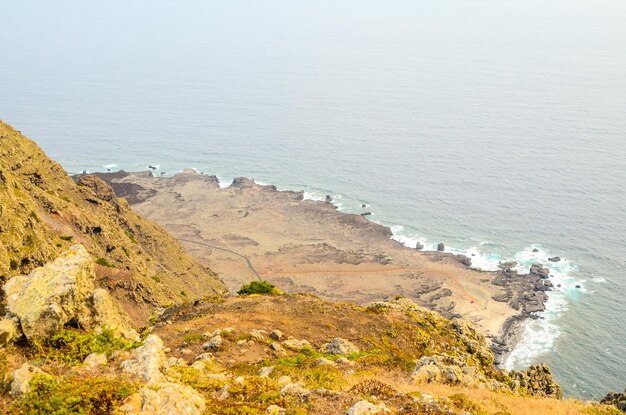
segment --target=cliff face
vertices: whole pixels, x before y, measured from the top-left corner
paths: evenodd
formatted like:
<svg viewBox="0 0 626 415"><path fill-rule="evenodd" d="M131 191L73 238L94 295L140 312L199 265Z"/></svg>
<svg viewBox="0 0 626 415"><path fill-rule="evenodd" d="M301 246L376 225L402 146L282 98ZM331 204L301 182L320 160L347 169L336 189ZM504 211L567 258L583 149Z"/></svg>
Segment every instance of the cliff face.
<svg viewBox="0 0 626 415"><path fill-rule="evenodd" d="M225 287L213 271L201 265L184 252L176 240L151 221L145 220L132 211L125 199L118 199L106 183L94 176L84 176L75 184L60 165L49 159L36 144L8 125L0 121L0 279L2 283L16 275L25 274L51 260L75 243L83 244L97 262L96 269L97 285L109 290L138 325L142 324L155 307L187 300L222 291Z"/></svg>

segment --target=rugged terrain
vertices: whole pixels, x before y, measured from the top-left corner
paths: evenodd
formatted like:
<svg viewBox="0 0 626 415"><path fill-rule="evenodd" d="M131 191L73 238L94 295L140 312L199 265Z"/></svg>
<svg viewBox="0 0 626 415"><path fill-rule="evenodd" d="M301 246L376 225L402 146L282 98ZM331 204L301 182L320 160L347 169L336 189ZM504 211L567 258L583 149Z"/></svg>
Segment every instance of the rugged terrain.
<svg viewBox="0 0 626 415"><path fill-rule="evenodd" d="M120 414L195 415L208 414L277 415L468 414L485 415L560 414L619 415L616 406L562 399L561 389L545 364L515 373L498 369L484 336L472 323L454 317L456 306L442 309L448 317L429 309L442 307L437 298L418 295L404 296L385 291L386 301L368 301L377 295L359 297L362 304L324 300L321 281L313 294L302 285L283 284L291 293L286 293L268 283L254 281L236 294L229 292L213 271L195 261L161 227L140 217L99 178L89 174L72 181L59 165L48 159L35 144L5 124L0 124L0 257L2 304L0 311L0 414ZM419 256L407 249L391 258L388 245L382 244L378 255L372 238L361 251L349 251L336 234L332 244L324 245L319 262L309 263L316 244L293 247L303 254L302 261L284 265L270 254L255 256L194 238L236 258L205 261L216 266L242 260L250 272L270 275L256 263L306 269L323 264L350 264L347 274L357 280L355 295L363 295L362 264L377 264L391 276L413 255L425 264L412 289L427 280L419 295L461 287L462 296L492 304L527 310L532 301L520 301L521 286L508 283L511 273L485 274L469 270L449 255ZM240 179L225 195L225 200L249 192L293 198L296 213L300 211L301 197L266 189ZM342 216L345 225L366 237L372 229L388 239L384 227L371 227L362 217ZM122 183L135 203L155 192L132 183ZM330 205L314 204L322 219L337 220ZM194 186L214 180L195 174L189 183ZM622 394L609 395L606 403L623 404ZM479 294L479 287L489 284L497 291ZM273 225L281 224L280 211L273 210ZM485 299L485 295L501 295L500 300ZM277 255L286 246L276 241ZM308 219L303 215L299 224L306 226ZM537 277L535 284L548 279Z"/></svg>
<svg viewBox="0 0 626 415"><path fill-rule="evenodd" d="M169 178L153 177L150 172L97 174L110 184L118 195L126 197L137 212L159 223L179 239L192 255L219 272L221 278L233 289L255 278L268 280L287 292L312 293L334 301L349 301L362 304L401 295L448 317L460 316L475 323L493 340L501 358L515 340L515 329L520 321L543 309L546 293L552 285L547 274L534 273L522 277L504 266L502 272L483 272L468 268L471 258L436 252L422 252L408 248L391 238L390 228L372 222L363 216L338 212L331 203L303 199L303 192L278 191L272 186L262 186L249 179L238 178L228 188L220 188L217 178L189 170Z"/></svg>
<svg viewBox="0 0 626 415"><path fill-rule="evenodd" d="M118 199L108 185L94 176L84 176L76 184L57 163L49 159L37 145L0 120L0 281L5 281L13 276L25 273L48 262L75 243L81 243L98 262L96 266L97 284L108 289L116 299L122 303L136 323L144 321L156 307L222 291L226 288L213 271L197 262L182 249L177 241L156 224L137 215L124 199Z"/></svg>

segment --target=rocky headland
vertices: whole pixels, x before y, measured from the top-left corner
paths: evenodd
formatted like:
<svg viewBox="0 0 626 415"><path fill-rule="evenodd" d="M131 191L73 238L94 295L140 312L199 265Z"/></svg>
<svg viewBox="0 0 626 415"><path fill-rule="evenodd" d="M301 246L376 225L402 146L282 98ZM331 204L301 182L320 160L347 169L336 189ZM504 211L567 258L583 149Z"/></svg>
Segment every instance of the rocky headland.
<svg viewBox="0 0 626 415"><path fill-rule="evenodd" d="M529 276L518 276L505 263L497 274L470 270L471 259L442 253L422 253L390 240L390 230L359 215L339 214L330 203L305 201L299 192L281 192L246 179L236 179L229 188L220 189L215 178L188 172L169 179L155 179L149 174L118 173L107 176L85 175L72 179L33 142L0 121L0 414L250 415L353 415L392 414L415 415L522 415L533 413L580 415L616 415L624 395L607 395L606 404L562 399L561 389L545 364L512 373L497 367L493 351L505 352L512 324L542 309L550 277L542 266L534 266ZM138 210L159 221L161 226L137 214Z"/></svg>
<svg viewBox="0 0 626 415"><path fill-rule="evenodd" d="M470 268L471 258L440 252L419 252L391 239L392 233L389 228L375 223L360 215L339 212L329 201L303 200L303 192L279 191L273 186L258 185L252 179L236 178L229 187L221 188L216 177L188 170L170 178L154 177L151 172L133 173L124 172L96 174L112 187L117 195L126 199L137 212L157 222L178 238L194 257L219 272L220 277L232 290L253 278L268 280L287 292L312 293L331 300L365 303L401 295L448 317L462 317L475 323L490 339L498 361L503 360L517 339L517 330L524 319L533 317L542 310L552 285L547 273L541 273L542 267L533 268L528 275L519 275L504 263L500 272L482 272Z"/></svg>

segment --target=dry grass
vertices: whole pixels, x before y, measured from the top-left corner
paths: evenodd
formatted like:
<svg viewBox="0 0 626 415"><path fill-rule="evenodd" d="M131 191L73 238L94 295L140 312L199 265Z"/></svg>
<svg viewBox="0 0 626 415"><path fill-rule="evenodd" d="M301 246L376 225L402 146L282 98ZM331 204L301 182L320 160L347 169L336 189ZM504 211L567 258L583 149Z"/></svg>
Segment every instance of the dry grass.
<svg viewBox="0 0 626 415"><path fill-rule="evenodd" d="M499 412L503 412L512 415L578 415L589 414L588 410L593 407L590 404L572 399L560 400L544 398L528 397L522 397L511 394L494 392L483 389L476 389L436 384L420 385L418 387L404 384L405 385L395 385L400 391L407 392L413 391L417 389L421 392L440 397L449 397L456 394L463 394L473 403L488 414L495 414ZM608 411L599 411L598 415L603 414L610 415Z"/></svg>

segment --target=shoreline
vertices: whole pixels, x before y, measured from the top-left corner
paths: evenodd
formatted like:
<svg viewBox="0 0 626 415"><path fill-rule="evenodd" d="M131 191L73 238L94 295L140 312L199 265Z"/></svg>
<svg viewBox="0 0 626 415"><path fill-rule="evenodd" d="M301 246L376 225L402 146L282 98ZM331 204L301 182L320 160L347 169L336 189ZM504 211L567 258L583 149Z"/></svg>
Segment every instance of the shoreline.
<svg viewBox="0 0 626 415"><path fill-rule="evenodd" d="M301 263L281 274L275 263L262 267L261 276L272 280L288 291L301 289L335 300L362 303L366 300L384 299L388 292L338 294L321 291L324 285L334 290L339 289L335 279L322 277L329 273L344 279L352 279L354 275L372 273L373 277L386 276L390 263L403 263L399 258L418 256L427 260L406 266L404 270L419 271L414 277L413 290L405 290L405 284L393 286L402 295L415 291L407 296L449 317L462 317L476 323L489 339L497 364L502 366L522 336L523 322L530 318L537 318L537 312L544 311L549 285L543 282L548 279L531 274L520 274L509 268L493 271L477 270L469 266L470 258L448 252L418 251L395 239L391 228L372 221L363 215L342 212L328 201L305 199L305 191L278 190L272 185L258 185L253 179L235 178L229 187L223 187L217 177L187 170L170 177L154 177L151 172L128 173L122 171L114 173L94 173L110 184L118 196L126 197L131 205L142 214L160 223L180 240L193 238L196 243L212 243L214 248L238 246L248 248L255 243L263 249L270 248L264 255L274 256L278 246L256 241L260 233L248 238L237 235L228 235L220 240L211 239L214 235L197 226L185 227L185 221L196 219L199 209L190 208L196 201L186 200L190 196L195 197L201 192L207 201L223 200L221 193L250 202L255 208L273 212L277 205L288 214L297 217L309 214L329 216L340 223L340 228L349 228L347 235L354 236L351 228L356 228L367 237L386 246L380 250L394 253L390 258L372 258L365 255L355 258L349 256L363 246L357 242L352 246L332 246L343 244L336 238L330 238L330 243L312 252L309 245L294 247L281 258L283 262L291 260ZM190 247L189 253L212 264L218 263L232 265L232 260ZM465 275L470 279L478 279L478 283L470 286L462 278L450 277L459 266L466 270ZM187 211L183 221L170 217L177 207ZM325 223L306 218L305 224L312 223L324 231ZM444 275L441 280L432 281L427 271ZM391 270L389 278L389 285L400 278ZM479 300L484 306L482 312L471 305ZM307 281L321 277L322 281L312 286ZM252 261L259 261L258 254L252 248ZM231 219L234 228L245 225ZM323 237L310 240L318 246ZM299 278L285 276L298 271ZM218 214L233 214L227 209ZM501 288L493 293L492 285ZM367 282L355 288L363 289ZM216 266L222 274L223 266ZM333 271L327 270L330 262ZM497 328L492 320L498 320ZM259 207L260 201L266 205Z"/></svg>

